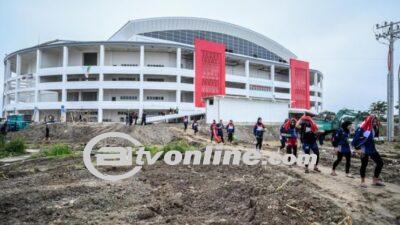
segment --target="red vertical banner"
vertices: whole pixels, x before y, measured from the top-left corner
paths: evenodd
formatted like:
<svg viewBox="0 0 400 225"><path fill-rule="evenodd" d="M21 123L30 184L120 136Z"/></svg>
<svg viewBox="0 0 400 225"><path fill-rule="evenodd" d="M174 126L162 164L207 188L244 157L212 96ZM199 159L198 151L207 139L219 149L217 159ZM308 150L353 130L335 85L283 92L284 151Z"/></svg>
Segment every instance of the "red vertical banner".
<svg viewBox="0 0 400 225"><path fill-rule="evenodd" d="M225 46L224 44L197 39L195 41L195 107L204 107L205 105L203 98L215 95L225 95Z"/></svg>
<svg viewBox="0 0 400 225"><path fill-rule="evenodd" d="M310 85L309 66L308 62L292 59L290 59L290 63L291 93L291 108L310 109Z"/></svg>

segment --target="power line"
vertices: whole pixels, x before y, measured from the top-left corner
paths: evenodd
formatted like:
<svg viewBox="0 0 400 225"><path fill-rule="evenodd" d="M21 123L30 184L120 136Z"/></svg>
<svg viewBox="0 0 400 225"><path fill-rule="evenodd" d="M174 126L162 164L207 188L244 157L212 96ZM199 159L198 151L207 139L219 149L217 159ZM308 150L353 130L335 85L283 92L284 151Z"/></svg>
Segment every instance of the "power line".
<svg viewBox="0 0 400 225"><path fill-rule="evenodd" d="M382 24L376 24L374 28L376 40L381 43L389 46L387 62L388 63L387 86L387 101L388 105L387 116L387 141L393 141L394 131L394 81L393 66L393 62L394 42L400 38L400 22L388 22L386 21ZM400 75L399 78L398 83L399 91L400 89ZM399 92L399 101L400 99L400 91ZM400 107L399 109L399 116L400 114Z"/></svg>

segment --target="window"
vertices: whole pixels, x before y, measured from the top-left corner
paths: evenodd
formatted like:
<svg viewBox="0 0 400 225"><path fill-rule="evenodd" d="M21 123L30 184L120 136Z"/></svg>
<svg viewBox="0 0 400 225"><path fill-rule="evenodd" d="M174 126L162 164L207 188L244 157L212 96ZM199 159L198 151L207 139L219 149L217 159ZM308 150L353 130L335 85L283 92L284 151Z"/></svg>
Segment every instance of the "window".
<svg viewBox="0 0 400 225"><path fill-rule="evenodd" d="M290 93L290 89L288 88L284 88L276 87L275 90L275 92L282 93Z"/></svg>
<svg viewBox="0 0 400 225"><path fill-rule="evenodd" d="M165 31L158 31L143 33L139 34L141 35L154 38L172 41L192 45L194 45L194 40L197 38L221 43L225 44L226 48L226 52L239 54L281 62L286 62L284 60L274 53L265 48L247 40L229 35L215 32L196 30L167 30ZM147 65L150 66L158 66L156 65Z"/></svg>
<svg viewBox="0 0 400 225"><path fill-rule="evenodd" d="M111 100L112 101L116 101L116 97L112 97Z"/></svg>
<svg viewBox="0 0 400 225"><path fill-rule="evenodd" d="M226 87L229 88L245 89L246 89L246 84L242 83L232 82L226 81Z"/></svg>
<svg viewBox="0 0 400 225"><path fill-rule="evenodd" d="M164 67L164 65L160 64L147 64L148 67Z"/></svg>
<svg viewBox="0 0 400 225"><path fill-rule="evenodd" d="M121 66L128 67L134 67L139 65L137 64L121 64Z"/></svg>
<svg viewBox="0 0 400 225"><path fill-rule="evenodd" d="M163 101L164 100L164 96L147 96L146 98L147 100L158 101Z"/></svg>
<svg viewBox="0 0 400 225"><path fill-rule="evenodd" d="M146 81L151 82L164 82L164 79L162 78L147 78Z"/></svg>
<svg viewBox="0 0 400 225"><path fill-rule="evenodd" d="M97 53L83 53L83 65L86 66L96 66L97 64Z"/></svg>
<svg viewBox="0 0 400 225"><path fill-rule="evenodd" d="M137 100L137 96L120 96L120 100L124 101L128 101Z"/></svg>
<svg viewBox="0 0 400 225"><path fill-rule="evenodd" d="M214 105L214 100L212 99L209 100L209 105Z"/></svg>
<svg viewBox="0 0 400 225"><path fill-rule="evenodd" d="M79 93L77 92L71 92L67 93L67 101L79 101Z"/></svg>
<svg viewBox="0 0 400 225"><path fill-rule="evenodd" d="M136 81L136 78L132 77L121 77L117 79L120 81Z"/></svg>
<svg viewBox="0 0 400 225"><path fill-rule="evenodd" d="M250 90L259 91L269 92L271 91L271 87L258 85L250 85Z"/></svg>
<svg viewBox="0 0 400 225"><path fill-rule="evenodd" d="M82 101L97 101L97 92L82 92Z"/></svg>

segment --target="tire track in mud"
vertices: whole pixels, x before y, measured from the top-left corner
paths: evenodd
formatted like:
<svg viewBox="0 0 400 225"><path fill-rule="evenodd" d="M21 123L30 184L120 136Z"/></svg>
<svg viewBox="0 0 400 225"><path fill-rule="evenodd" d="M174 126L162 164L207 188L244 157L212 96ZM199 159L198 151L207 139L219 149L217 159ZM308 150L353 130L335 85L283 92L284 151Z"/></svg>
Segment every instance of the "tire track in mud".
<svg viewBox="0 0 400 225"><path fill-rule="evenodd" d="M279 166L280 170L288 173L292 173L314 185L316 188L315 193L328 199L344 210L346 214L350 216L350 220L344 220L344 224L400 224L400 186L393 183L386 183L386 187L377 187L370 185L366 189L359 186L360 179L356 176L353 178L344 177L344 173L338 172L338 176L330 176L331 168L327 166L319 165L319 169L323 172L305 174L303 168L296 166L291 167L283 166ZM237 145L224 145L223 147L219 144L212 144L210 140L199 135L194 135L183 132L177 128L173 128L176 132L180 132L182 136L189 141L204 142L225 150L239 150L248 149L250 145L245 145L241 143ZM264 147L262 154L267 157L270 153L274 151L274 148L269 146ZM366 179L367 184L372 184L371 179Z"/></svg>

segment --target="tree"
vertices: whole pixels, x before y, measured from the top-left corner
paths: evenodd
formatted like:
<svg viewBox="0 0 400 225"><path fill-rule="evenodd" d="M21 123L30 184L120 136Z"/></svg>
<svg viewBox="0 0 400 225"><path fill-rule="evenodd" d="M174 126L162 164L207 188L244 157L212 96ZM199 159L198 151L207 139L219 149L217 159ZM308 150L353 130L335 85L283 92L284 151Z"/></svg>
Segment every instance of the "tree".
<svg viewBox="0 0 400 225"><path fill-rule="evenodd" d="M369 109L369 113L374 114L381 120L385 119L386 114L388 107L386 102L384 101L377 101L372 103Z"/></svg>

